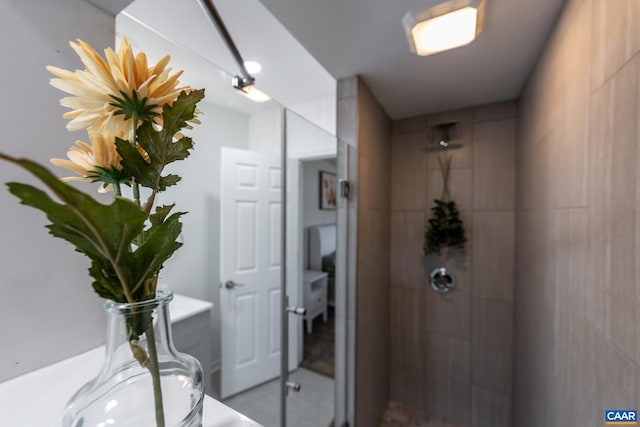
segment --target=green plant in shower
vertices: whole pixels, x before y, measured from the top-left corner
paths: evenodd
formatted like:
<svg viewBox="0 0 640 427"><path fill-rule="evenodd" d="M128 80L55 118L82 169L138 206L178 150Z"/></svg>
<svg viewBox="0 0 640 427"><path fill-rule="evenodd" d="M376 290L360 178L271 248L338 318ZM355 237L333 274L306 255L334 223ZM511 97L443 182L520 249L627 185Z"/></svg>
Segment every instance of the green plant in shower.
<svg viewBox="0 0 640 427"><path fill-rule="evenodd" d="M441 198L434 200L435 206L431 208L432 216L429 220L427 229L425 233L425 240L423 248L425 255L435 254L441 255L443 249L447 248L456 249L463 249L466 239L463 221L461 220L459 211L455 203L451 198L449 193L448 182L451 160L451 156L446 156L444 163L441 156L437 157L443 179L443 192Z"/></svg>

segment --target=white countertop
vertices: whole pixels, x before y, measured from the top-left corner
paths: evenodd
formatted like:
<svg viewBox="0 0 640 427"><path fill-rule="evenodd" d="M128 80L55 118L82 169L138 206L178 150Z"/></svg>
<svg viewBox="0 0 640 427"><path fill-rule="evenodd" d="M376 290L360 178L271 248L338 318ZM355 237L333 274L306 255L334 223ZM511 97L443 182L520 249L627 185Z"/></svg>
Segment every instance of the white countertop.
<svg viewBox="0 0 640 427"><path fill-rule="evenodd" d="M173 300L169 303L170 311L171 323L176 323L186 318L212 309L214 304L204 301L188 297L182 295L174 294Z"/></svg>
<svg viewBox="0 0 640 427"><path fill-rule="evenodd" d="M20 427L60 427L63 410L67 401L74 392L98 373L104 358L104 346L92 350L12 379L0 384L0 422L1 426ZM209 396L205 396L203 414L203 427L260 427L260 425ZM211 303L176 295L170 306L172 322L176 322L191 315L211 309Z"/></svg>

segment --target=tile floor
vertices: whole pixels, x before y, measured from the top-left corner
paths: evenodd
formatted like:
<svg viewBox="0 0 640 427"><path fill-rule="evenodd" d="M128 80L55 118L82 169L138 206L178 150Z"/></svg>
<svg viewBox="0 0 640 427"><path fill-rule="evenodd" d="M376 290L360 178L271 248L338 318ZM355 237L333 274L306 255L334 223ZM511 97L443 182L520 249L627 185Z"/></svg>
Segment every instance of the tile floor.
<svg viewBox="0 0 640 427"><path fill-rule="evenodd" d="M436 418L430 416L426 413L410 406L394 401L390 401L379 427L466 427L463 425L457 424Z"/></svg>
<svg viewBox="0 0 640 427"><path fill-rule="evenodd" d="M332 422L334 414L334 381L330 377L316 373L304 368L300 368L290 374L290 380L302 384L302 389L298 392L291 391L288 398L287 425L293 427L328 427ZM280 380L276 379L230 398L222 402L266 427L279 427L279 413L280 403L279 399L280 385Z"/></svg>

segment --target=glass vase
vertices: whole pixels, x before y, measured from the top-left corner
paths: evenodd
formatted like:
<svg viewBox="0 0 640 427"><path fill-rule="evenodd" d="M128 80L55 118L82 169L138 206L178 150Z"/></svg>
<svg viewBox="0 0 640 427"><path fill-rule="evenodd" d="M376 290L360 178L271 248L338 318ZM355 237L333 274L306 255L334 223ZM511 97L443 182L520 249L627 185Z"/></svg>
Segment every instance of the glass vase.
<svg viewBox="0 0 640 427"><path fill-rule="evenodd" d="M130 304L107 301L103 306L108 316L104 363L96 378L82 386L68 401L63 418L63 427L142 427L198 427L202 425L202 408L204 396L203 375L201 365L194 357L177 351L173 345L169 312L169 303L173 298L173 292L159 288L154 299Z"/></svg>

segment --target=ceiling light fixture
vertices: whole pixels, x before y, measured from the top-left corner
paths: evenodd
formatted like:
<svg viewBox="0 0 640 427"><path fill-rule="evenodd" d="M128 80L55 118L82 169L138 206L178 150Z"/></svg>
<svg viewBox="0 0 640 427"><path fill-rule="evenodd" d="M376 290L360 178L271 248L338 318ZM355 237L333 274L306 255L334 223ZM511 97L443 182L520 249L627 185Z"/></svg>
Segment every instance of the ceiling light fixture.
<svg viewBox="0 0 640 427"><path fill-rule="evenodd" d="M409 11L402 20L412 51L421 56L427 56L439 52L463 46L472 42L481 32L484 15L484 0L451 0L414 15Z"/></svg>

